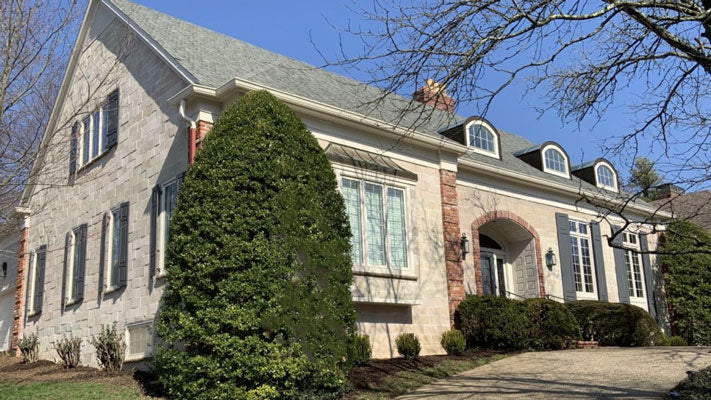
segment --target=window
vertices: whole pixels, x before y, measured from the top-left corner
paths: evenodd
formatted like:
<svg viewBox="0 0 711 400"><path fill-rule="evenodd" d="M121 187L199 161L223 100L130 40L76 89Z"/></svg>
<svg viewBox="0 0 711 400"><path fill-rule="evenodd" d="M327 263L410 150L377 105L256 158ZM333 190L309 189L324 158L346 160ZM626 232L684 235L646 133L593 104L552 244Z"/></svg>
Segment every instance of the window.
<svg viewBox="0 0 711 400"><path fill-rule="evenodd" d="M85 270L86 262L86 245L87 225L84 224L70 232L67 237L67 242L65 250L65 270L64 305L70 305L79 302L83 299Z"/></svg>
<svg viewBox="0 0 711 400"><path fill-rule="evenodd" d="M2 275L3 279L7 277L8 267L8 266L7 262L3 262L2 265Z"/></svg>
<svg viewBox="0 0 711 400"><path fill-rule="evenodd" d="M569 220L569 226L571 246L572 262L576 292L590 294L595 293L594 284L593 267L592 269L593 261L591 247L591 242L590 229L586 223L572 220Z"/></svg>
<svg viewBox="0 0 711 400"><path fill-rule="evenodd" d="M341 182L341 187L351 228L352 259L355 265L364 265L378 267L387 267L401 269L408 267L406 236L405 194L403 189L344 177Z"/></svg>
<svg viewBox="0 0 711 400"><path fill-rule="evenodd" d="M544 159L545 171L560 175L567 177L568 175L567 163L567 159L562 152L554 148L545 148L544 155Z"/></svg>
<svg viewBox="0 0 711 400"><path fill-rule="evenodd" d="M596 167L596 174L598 187L600 187L613 190L617 190L617 187L615 175L610 167L606 165L602 164Z"/></svg>
<svg viewBox="0 0 711 400"><path fill-rule="evenodd" d="M41 313L42 307L44 283L46 263L46 246L44 245L38 248L35 252L31 254L31 267L29 273L28 280L29 284L27 302L28 315L31 316Z"/></svg>
<svg viewBox="0 0 711 400"><path fill-rule="evenodd" d="M467 137L468 145L472 147L475 152L490 156L498 157L498 135L482 122L480 121L473 121L467 125L466 133Z"/></svg>
<svg viewBox="0 0 711 400"><path fill-rule="evenodd" d="M70 174L90 163L110 149L117 141L118 119L118 89L110 94L104 102L96 109L80 122L75 123L72 129L70 152Z"/></svg>
<svg viewBox="0 0 711 400"><path fill-rule="evenodd" d="M184 173L180 173L176 178L172 180L154 187L151 202L151 257L150 261L151 269L151 274L160 277L164 276L165 270L165 256L170 236L170 222L174 213L181 185L184 177Z"/></svg>
<svg viewBox="0 0 711 400"><path fill-rule="evenodd" d="M104 286L104 292L108 292L116 290L126 285L127 256L128 248L128 219L129 203L124 203L112 210L105 215L105 220L103 234L103 238L106 250Z"/></svg>
<svg viewBox="0 0 711 400"><path fill-rule="evenodd" d="M644 298L644 293L643 278L641 254L639 252L639 239L637 234L623 232L623 245L628 248L625 251L625 264L627 275L629 294L630 298Z"/></svg>
<svg viewBox="0 0 711 400"><path fill-rule="evenodd" d="M126 355L126 360L134 360L146 358L151 356L152 352L153 336L151 322L143 322L137 324L129 325L126 329L128 338L127 342Z"/></svg>

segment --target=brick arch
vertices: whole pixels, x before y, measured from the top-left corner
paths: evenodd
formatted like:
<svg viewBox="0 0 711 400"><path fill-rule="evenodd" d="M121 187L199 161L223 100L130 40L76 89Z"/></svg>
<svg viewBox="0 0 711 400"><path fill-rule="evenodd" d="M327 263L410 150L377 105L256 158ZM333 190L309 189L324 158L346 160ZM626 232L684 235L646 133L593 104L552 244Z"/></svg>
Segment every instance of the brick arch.
<svg viewBox="0 0 711 400"><path fill-rule="evenodd" d="M545 295L544 277L540 241L539 236L535 228L522 218L514 213L509 211L494 210L487 213L475 219L471 224L472 244L472 254L474 259L476 283L477 294L483 295L483 281L481 269L481 250L479 240L479 228L485 224L497 220L508 220L515 223L530 233L534 239L534 242L538 272L540 297L544 299Z"/></svg>

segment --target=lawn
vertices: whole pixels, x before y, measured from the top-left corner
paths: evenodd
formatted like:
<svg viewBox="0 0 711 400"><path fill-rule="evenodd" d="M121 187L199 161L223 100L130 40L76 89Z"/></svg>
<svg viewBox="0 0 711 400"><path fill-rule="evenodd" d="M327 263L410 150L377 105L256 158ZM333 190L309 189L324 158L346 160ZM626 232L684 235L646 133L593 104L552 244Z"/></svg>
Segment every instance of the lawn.
<svg viewBox="0 0 711 400"><path fill-rule="evenodd" d="M29 399L48 400L130 400L143 398L138 389L104 383L64 382L39 382L35 383L0 383L0 399L7 400L25 400Z"/></svg>

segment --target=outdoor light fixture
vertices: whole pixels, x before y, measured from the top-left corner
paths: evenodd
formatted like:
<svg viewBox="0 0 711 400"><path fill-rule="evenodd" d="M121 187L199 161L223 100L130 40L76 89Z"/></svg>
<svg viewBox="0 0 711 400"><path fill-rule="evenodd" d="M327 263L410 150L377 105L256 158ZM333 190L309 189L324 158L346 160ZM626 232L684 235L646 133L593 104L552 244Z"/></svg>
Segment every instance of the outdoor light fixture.
<svg viewBox="0 0 711 400"><path fill-rule="evenodd" d="M466 233L463 233L460 240L461 256L462 260L466 260L466 254L470 253L469 241L466 235Z"/></svg>
<svg viewBox="0 0 711 400"><path fill-rule="evenodd" d="M546 254L545 255L545 259L547 267L548 267L550 271L555 264L556 266L556 257L554 253L552 248L549 248Z"/></svg>

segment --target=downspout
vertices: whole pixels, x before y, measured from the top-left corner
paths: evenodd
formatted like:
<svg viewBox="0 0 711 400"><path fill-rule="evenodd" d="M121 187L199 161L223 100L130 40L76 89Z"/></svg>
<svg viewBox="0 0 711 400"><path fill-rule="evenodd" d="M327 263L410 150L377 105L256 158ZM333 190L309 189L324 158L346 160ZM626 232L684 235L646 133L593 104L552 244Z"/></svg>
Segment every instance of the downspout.
<svg viewBox="0 0 711 400"><path fill-rule="evenodd" d="M194 162L196 151L196 139L197 137L196 122L188 118L185 113L185 99L181 99L179 107L179 113L182 119L189 123L189 132L188 155L188 165L191 166Z"/></svg>

